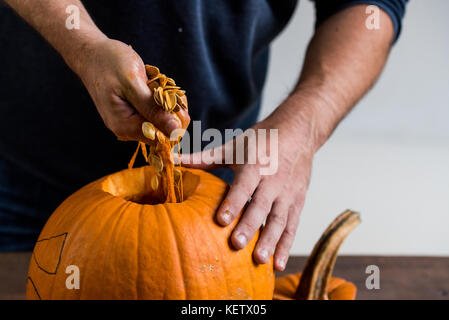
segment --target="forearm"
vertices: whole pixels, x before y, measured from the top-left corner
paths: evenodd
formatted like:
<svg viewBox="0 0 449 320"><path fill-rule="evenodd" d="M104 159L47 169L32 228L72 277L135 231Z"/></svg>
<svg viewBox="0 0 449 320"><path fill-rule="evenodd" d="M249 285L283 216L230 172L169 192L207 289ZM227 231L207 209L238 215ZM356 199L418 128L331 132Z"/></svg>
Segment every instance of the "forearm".
<svg viewBox="0 0 449 320"><path fill-rule="evenodd" d="M94 41L105 39L106 37L96 26L85 9L81 1L77 0L4 0L12 9L42 35L61 55L72 70L77 72L79 60L77 57L84 48ZM66 8L70 5L74 5L79 8L80 16L80 29L68 29L66 26L66 21L69 16L66 12Z"/></svg>
<svg viewBox="0 0 449 320"><path fill-rule="evenodd" d="M315 151L326 141L341 120L370 88L378 77L386 61L392 41L394 32L392 23L388 15L382 11L380 15L380 30L368 30L365 26L366 15L365 11L366 5L359 5L345 9L331 17L320 26L309 45L300 78L292 94L275 113L286 123L288 128L305 137L303 142L308 142Z"/></svg>

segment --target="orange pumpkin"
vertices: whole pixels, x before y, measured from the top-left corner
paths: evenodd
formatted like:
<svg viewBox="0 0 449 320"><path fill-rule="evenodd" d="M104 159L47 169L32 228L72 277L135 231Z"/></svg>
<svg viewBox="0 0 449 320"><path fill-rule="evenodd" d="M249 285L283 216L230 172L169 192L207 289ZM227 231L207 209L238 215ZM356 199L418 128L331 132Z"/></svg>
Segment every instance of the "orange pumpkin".
<svg viewBox="0 0 449 320"><path fill-rule="evenodd" d="M129 169L104 177L84 187L64 201L53 214L45 225L35 246L30 264L27 285L27 299L273 299L274 275L272 261L264 265L257 265L253 262L252 254L258 235L254 237L245 249L237 251L232 249L228 240L236 222L224 228L217 225L214 220L215 211L225 195L227 184L220 179L203 171L183 168L184 201L180 203L162 203L164 196L151 188L149 177L155 174L153 167L147 166L141 168ZM66 284L74 267L79 271L79 289L68 289Z"/></svg>
<svg viewBox="0 0 449 320"><path fill-rule="evenodd" d="M214 214L228 187L222 180L204 171L182 168L184 201L180 203L162 203L166 197L162 189L153 190L149 182L156 173L150 165L142 168L124 170L91 183L74 194L61 204L47 222L35 246L30 264L27 282L27 299L277 299L281 300L304 299L330 299L347 300L355 298L356 289L353 284L338 278L330 278L340 245L353 228L360 222L359 215L351 211L344 212L329 226L315 246L302 273L294 274L277 279L274 290L274 276L272 260L266 265L256 265L251 257L258 235L242 250L236 251L231 248L228 240L236 222L225 228L218 226L214 220ZM78 269L80 279L79 288L69 289L67 282L74 267Z"/></svg>

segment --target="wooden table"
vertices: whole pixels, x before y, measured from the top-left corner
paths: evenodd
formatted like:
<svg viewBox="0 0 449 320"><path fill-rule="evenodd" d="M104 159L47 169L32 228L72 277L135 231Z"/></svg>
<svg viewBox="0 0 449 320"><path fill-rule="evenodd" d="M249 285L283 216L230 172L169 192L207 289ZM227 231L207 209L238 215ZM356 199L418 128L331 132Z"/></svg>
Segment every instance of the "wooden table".
<svg viewBox="0 0 449 320"><path fill-rule="evenodd" d="M334 272L334 276L342 277L355 283L358 289L357 299L449 299L449 258L429 257L390 257L368 256L342 256L338 258ZM23 299L25 295L25 283L30 253L0 253L0 299ZM380 290L368 290L364 284L368 275L365 271L368 265L377 265L380 270ZM296 272L302 269L306 259L305 257L292 257L289 261L286 271L281 274Z"/></svg>

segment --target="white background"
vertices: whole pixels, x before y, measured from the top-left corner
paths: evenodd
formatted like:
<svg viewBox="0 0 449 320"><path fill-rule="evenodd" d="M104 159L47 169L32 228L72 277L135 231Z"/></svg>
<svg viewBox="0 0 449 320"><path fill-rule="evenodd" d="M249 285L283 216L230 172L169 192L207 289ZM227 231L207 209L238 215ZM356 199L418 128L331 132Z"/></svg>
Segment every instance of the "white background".
<svg viewBox="0 0 449 320"><path fill-rule="evenodd" d="M292 249L292 254L308 254L321 233L335 216L348 207L360 212L363 222L347 239L340 252L344 254L423 255L449 255L449 0L411 0L408 6L401 37L393 50L383 74L373 90L365 97L342 123L327 144L320 150L315 159L310 188L294 245ZM267 84L265 88L262 117L270 113L282 100L293 86L300 71L305 49L313 31L314 19L313 2L302 0L290 24L273 45Z"/></svg>

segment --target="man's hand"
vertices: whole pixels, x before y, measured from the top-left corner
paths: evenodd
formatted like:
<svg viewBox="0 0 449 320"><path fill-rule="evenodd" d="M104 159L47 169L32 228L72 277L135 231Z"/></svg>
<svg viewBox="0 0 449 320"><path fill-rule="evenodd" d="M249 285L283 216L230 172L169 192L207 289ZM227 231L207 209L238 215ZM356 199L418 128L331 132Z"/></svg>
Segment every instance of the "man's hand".
<svg viewBox="0 0 449 320"><path fill-rule="evenodd" d="M147 85L147 77L144 64L136 52L129 46L119 41L109 39L105 39L93 43L83 48L79 57L77 72L88 90L106 126L121 140L136 140L145 142L149 144L154 143L143 136L141 127L144 121L149 121L169 136L172 131L182 126L179 118L166 112L156 104Z"/></svg>
<svg viewBox="0 0 449 320"><path fill-rule="evenodd" d="M10 6L25 20L40 33L61 55L72 70L82 79L107 127L121 140L137 140L149 143L153 143L143 136L141 126L144 121L150 121L168 136L174 129L183 127L178 117L168 114L155 104L152 93L146 84L147 80L145 68L141 59L131 47L121 42L109 39L99 30L90 17L80 0L3 0ZM66 28L66 7L74 5L80 10L80 28L71 30ZM187 111L183 117L188 118Z"/></svg>

